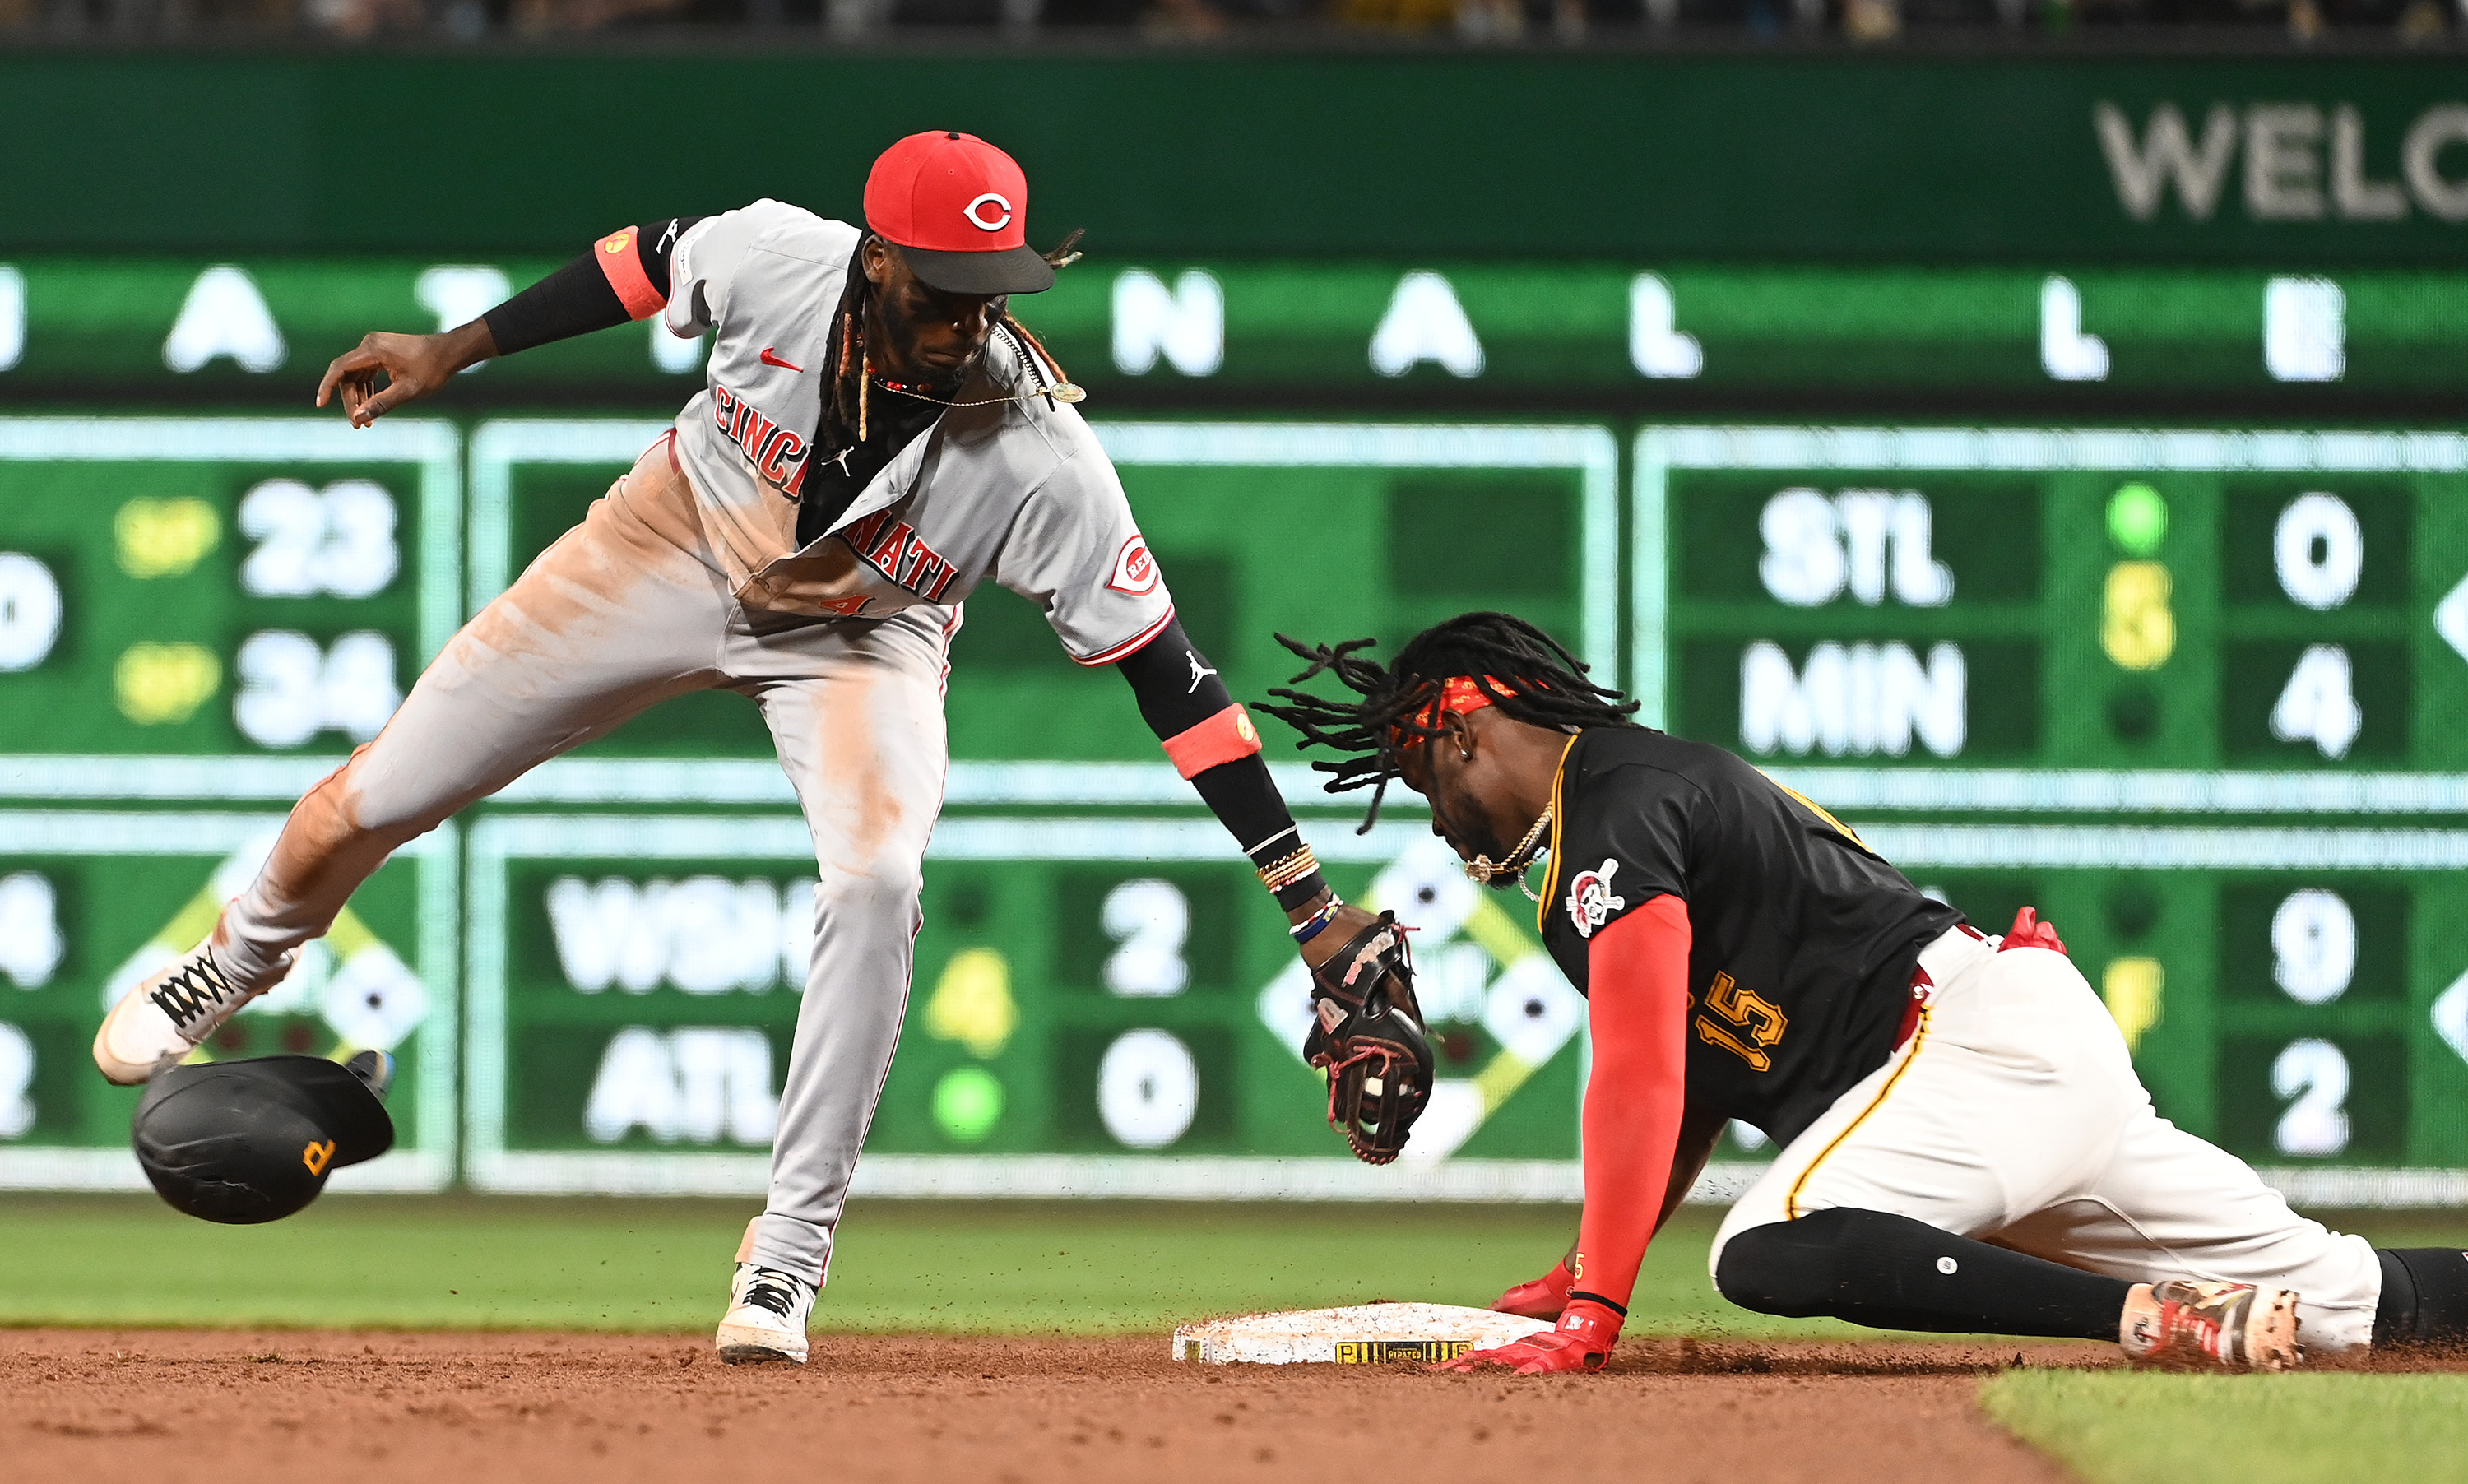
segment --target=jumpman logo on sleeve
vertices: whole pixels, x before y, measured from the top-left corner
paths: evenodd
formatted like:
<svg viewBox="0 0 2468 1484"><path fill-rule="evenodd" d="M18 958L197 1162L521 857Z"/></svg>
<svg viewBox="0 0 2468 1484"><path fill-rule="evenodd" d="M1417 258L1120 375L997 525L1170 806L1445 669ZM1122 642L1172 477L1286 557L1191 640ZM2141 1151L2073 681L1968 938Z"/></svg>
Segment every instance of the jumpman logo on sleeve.
<svg viewBox="0 0 2468 1484"><path fill-rule="evenodd" d="M1203 666L1195 651L1186 651L1186 657L1191 667L1191 678L1186 690L1186 695L1194 693L1202 679L1220 674L1217 670Z"/></svg>

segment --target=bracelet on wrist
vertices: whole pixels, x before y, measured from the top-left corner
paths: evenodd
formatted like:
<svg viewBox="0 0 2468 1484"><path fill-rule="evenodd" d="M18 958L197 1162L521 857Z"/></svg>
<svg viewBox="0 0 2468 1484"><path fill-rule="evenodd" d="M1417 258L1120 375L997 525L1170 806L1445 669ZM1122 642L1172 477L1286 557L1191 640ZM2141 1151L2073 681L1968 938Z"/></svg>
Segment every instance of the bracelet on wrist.
<svg viewBox="0 0 2468 1484"><path fill-rule="evenodd" d="M1306 844L1294 851L1257 868L1256 874L1264 885L1272 892L1277 892L1317 872L1319 867L1312 849Z"/></svg>
<svg viewBox="0 0 2468 1484"><path fill-rule="evenodd" d="M1298 946L1309 942L1326 928L1344 905L1343 901L1331 892L1326 902L1310 917L1290 928L1290 935Z"/></svg>

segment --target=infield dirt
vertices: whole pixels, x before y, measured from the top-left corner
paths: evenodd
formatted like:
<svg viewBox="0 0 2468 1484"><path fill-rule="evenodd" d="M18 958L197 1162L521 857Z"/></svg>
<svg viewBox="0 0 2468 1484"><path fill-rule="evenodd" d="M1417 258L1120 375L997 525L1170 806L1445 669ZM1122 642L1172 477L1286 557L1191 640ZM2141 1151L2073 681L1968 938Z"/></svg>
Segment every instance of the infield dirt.
<svg viewBox="0 0 2468 1484"><path fill-rule="evenodd" d="M1080 1339L818 1336L809 1367L722 1367L704 1344L682 1337L364 1333L24 1330L0 1332L0 1473L23 1484L225 1479L322 1484L355 1477L483 1481L818 1479L1034 1484L1341 1478L1576 1477L1754 1483L1865 1477L2057 1484L2066 1474L1986 1421L1974 1404L1978 1378L2014 1361L2012 1346L1630 1341L1611 1373L1589 1379L1434 1376L1407 1367L1206 1367L1171 1361L1164 1338ZM2092 1364L2115 1354L2110 1347L2032 1346L2032 1364Z"/></svg>

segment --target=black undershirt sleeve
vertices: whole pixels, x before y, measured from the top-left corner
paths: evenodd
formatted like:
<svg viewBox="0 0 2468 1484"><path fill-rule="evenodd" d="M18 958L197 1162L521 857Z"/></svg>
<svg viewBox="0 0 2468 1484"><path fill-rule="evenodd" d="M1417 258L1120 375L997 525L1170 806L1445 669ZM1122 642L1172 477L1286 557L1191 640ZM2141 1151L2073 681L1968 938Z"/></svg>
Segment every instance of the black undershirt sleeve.
<svg viewBox="0 0 2468 1484"><path fill-rule="evenodd" d="M1229 690L1190 642L1178 620L1171 621L1146 645L1115 665L1132 688L1143 718L1162 742L1177 736L1235 704ZM1189 782L1259 868L1302 849L1301 836L1263 758L1257 753L1202 770ZM1318 895L1325 885L1316 871L1276 894L1280 906L1290 911Z"/></svg>
<svg viewBox="0 0 2468 1484"><path fill-rule="evenodd" d="M628 322L631 317L597 262L595 250L583 253L482 315L500 356ZM701 217L679 217L644 223L635 231L635 251L645 276L653 285L670 284L672 260L677 238Z"/></svg>
<svg viewBox="0 0 2468 1484"><path fill-rule="evenodd" d="M1171 620L1148 644L1117 663L1117 668L1132 688L1142 716L1161 742L1178 735L1234 704L1230 692L1208 662L1191 644L1178 619ZM1279 804L1279 825L1291 824Z"/></svg>

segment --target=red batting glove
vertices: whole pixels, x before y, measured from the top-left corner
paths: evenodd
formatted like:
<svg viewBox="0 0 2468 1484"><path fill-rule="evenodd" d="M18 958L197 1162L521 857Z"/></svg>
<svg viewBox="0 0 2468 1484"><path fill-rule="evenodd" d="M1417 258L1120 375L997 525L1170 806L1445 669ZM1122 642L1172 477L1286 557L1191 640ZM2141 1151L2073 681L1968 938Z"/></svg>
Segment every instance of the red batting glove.
<svg viewBox="0 0 2468 1484"><path fill-rule="evenodd" d="M1604 1302L1580 1297L1569 1302L1553 1332L1539 1333L1505 1346L1471 1352L1435 1368L1470 1373L1484 1365L1505 1366L1523 1376L1601 1369L1608 1359L1622 1323L1622 1316Z"/></svg>
<svg viewBox="0 0 2468 1484"><path fill-rule="evenodd" d="M1511 1287L1491 1306L1494 1311L1533 1318L1556 1320L1567 1305L1569 1292L1576 1280L1564 1260L1545 1276Z"/></svg>
<svg viewBox="0 0 2468 1484"><path fill-rule="evenodd" d="M2038 921L2035 907L2026 905L2020 909L2012 925L1998 947L2000 952L2020 948L2043 948L2063 954L2067 951L2052 925Z"/></svg>

